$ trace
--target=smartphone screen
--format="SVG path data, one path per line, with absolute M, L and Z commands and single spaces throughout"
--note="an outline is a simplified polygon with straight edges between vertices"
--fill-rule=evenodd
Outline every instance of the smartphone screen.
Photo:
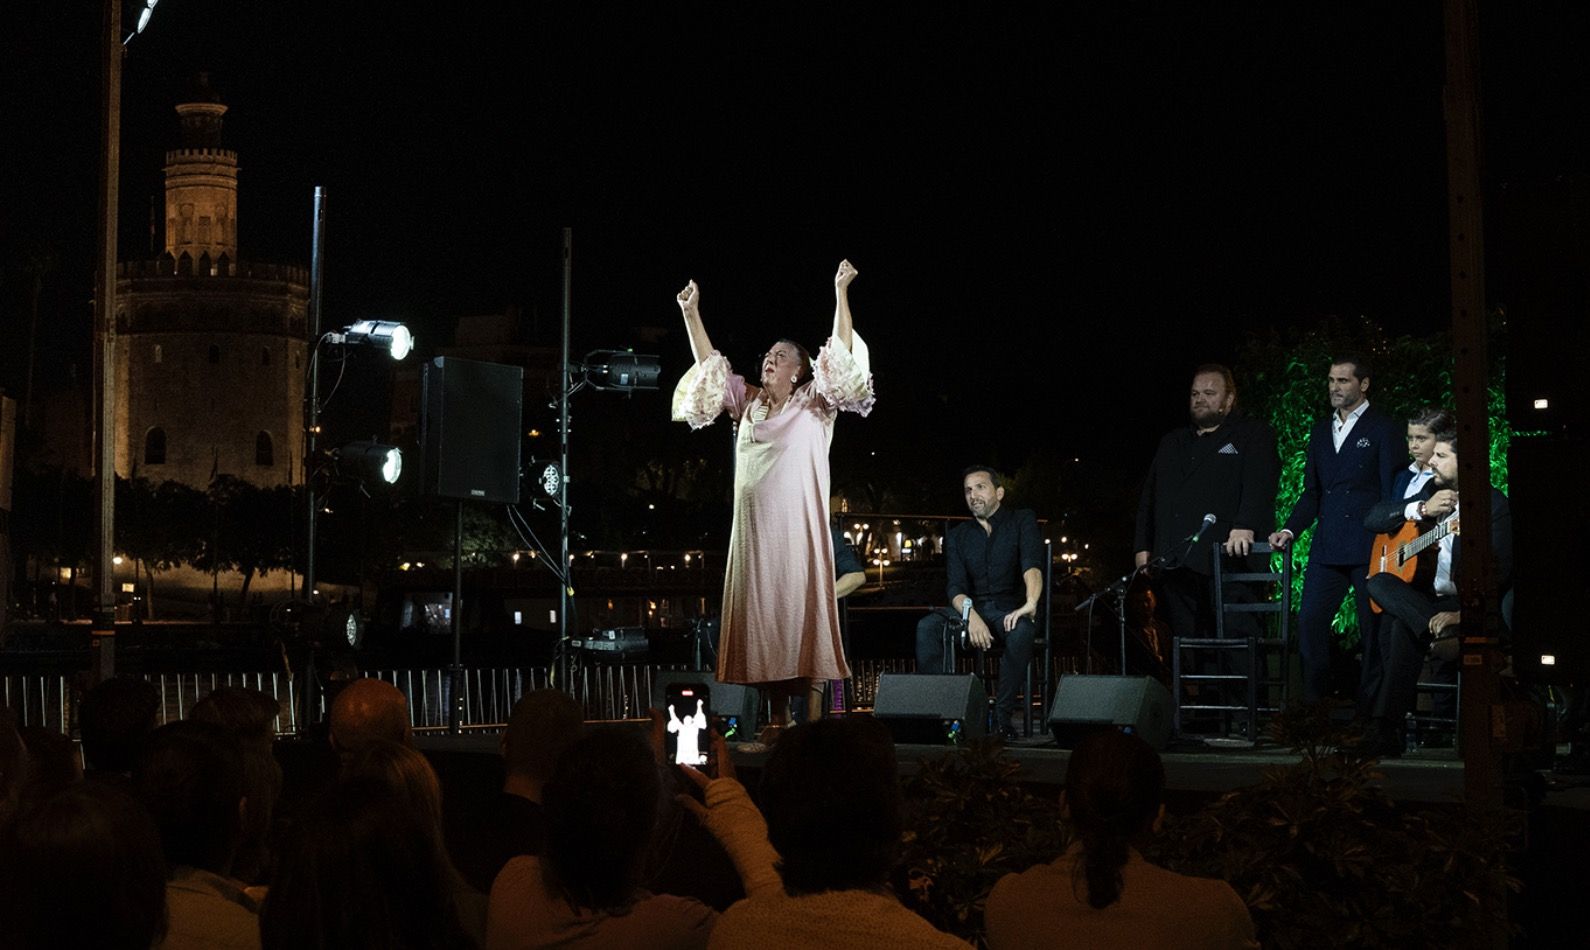
M 670 762 L 701 768 L 708 764 L 709 740 L 709 724 L 712 720 L 709 687 L 700 683 L 672 683 L 665 689 L 666 741 L 666 753 Z

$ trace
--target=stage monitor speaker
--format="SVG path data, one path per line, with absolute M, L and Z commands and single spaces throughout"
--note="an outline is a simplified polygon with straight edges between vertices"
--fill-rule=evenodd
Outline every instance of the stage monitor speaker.
M 427 493 L 449 498 L 516 505 L 520 498 L 520 455 L 523 388 L 523 371 L 521 367 L 439 356 L 423 367 L 420 437 Z
M 896 742 L 932 745 L 959 744 L 986 735 L 987 696 L 979 676 L 968 674 L 899 674 L 885 673 L 880 676 L 874 706 L 873 717 L 888 726 Z
M 724 725 L 724 737 L 726 741 L 743 742 L 756 739 L 762 697 L 756 688 L 739 684 L 720 683 L 709 671 L 658 671 L 653 683 L 652 700 L 653 708 L 664 710 L 664 697 L 667 686 L 677 683 L 704 684 L 710 692 L 712 712 L 716 720 Z
M 1072 748 L 1083 735 L 1102 727 L 1112 727 L 1137 734 L 1157 750 L 1163 748 L 1169 739 L 1171 728 L 1171 695 L 1157 679 L 1140 676 L 1068 675 L 1059 678 L 1049 723 L 1057 743 L 1064 748 Z

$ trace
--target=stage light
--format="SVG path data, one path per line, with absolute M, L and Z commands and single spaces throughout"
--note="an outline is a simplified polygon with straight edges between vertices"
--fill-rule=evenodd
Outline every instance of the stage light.
M 544 493 L 550 497 L 557 497 L 560 493 L 563 480 L 562 472 L 556 463 L 548 463 L 540 474 L 539 482 Z
M 358 441 L 343 446 L 334 453 L 343 472 L 362 481 L 380 481 L 387 484 L 395 484 L 402 472 L 402 458 L 399 448 L 370 441 Z
M 321 639 L 323 643 L 343 645 L 356 650 L 362 645 L 365 628 L 364 623 L 355 609 L 349 606 L 335 606 L 327 612 L 321 626 Z
M 393 359 L 401 360 L 413 350 L 414 338 L 406 326 L 399 322 L 365 320 L 353 324 L 339 333 L 330 334 L 330 342 L 352 345 L 373 345 L 387 350 Z
M 658 357 L 654 355 L 637 354 L 631 351 L 599 350 L 586 355 L 581 366 L 587 384 L 599 390 L 626 392 L 658 389 L 661 371 Z
M 1556 656 L 1547 654 L 1540 657 L 1540 662 L 1542 666 L 1554 666 L 1556 663 Z
M 136 21 L 132 30 L 122 42 L 125 47 L 135 36 L 141 34 L 147 27 L 152 17 L 153 11 L 159 0 L 129 0 L 123 7 L 124 11 L 137 10 Z
M 1537 398 L 1533 400 L 1533 408 L 1537 410 L 1545 410 L 1549 408 L 1549 399 L 1545 398 Z

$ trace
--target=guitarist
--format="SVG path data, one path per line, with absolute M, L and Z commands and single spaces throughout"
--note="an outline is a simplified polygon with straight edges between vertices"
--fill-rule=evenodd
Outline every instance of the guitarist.
M 1404 716 L 1414 710 L 1418 677 L 1433 641 L 1455 641 L 1460 634 L 1461 614 L 1458 609 L 1457 580 L 1461 567 L 1461 540 L 1456 530 L 1421 555 L 1434 560 L 1433 570 L 1421 568 L 1410 584 L 1389 571 L 1373 575 L 1367 585 L 1371 598 L 1384 609 L 1378 634 L 1385 671 L 1371 706 L 1371 719 L 1365 734 L 1365 749 L 1378 756 L 1396 756 L 1402 753 Z M 1431 460 L 1434 476 L 1412 503 L 1394 498 L 1374 507 L 1364 521 L 1371 532 L 1395 532 L 1406 519 L 1431 528 L 1460 516 L 1456 431 L 1436 434 Z M 1509 501 L 1502 493 L 1491 486 L 1491 535 L 1498 592 L 1505 592 L 1512 584 L 1512 531 Z
M 1397 474 L 1391 494 L 1381 501 L 1403 501 L 1403 517 L 1396 525 L 1417 520 L 1417 506 L 1423 499 L 1422 491 L 1435 474 L 1430 466 L 1436 433 L 1456 430 L 1456 418 L 1450 411 L 1441 407 L 1425 407 L 1407 420 L 1407 442 L 1410 465 Z M 1368 718 L 1372 701 L 1379 688 L 1383 671 L 1383 661 L 1379 652 L 1379 633 L 1374 627 L 1364 631 L 1362 639 L 1364 661 L 1357 715 L 1360 720 Z M 1442 708 L 1448 698 L 1444 694 L 1438 697 L 1437 712 L 1450 714 L 1450 708 Z M 1373 621 L 1377 626 L 1384 621 L 1378 614 Z

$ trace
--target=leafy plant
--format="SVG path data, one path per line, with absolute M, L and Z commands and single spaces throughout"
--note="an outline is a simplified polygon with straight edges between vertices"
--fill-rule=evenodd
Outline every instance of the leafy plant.
M 1477 813 L 1458 806 L 1425 808 L 1395 804 L 1378 784 L 1377 762 L 1353 750 L 1316 710 L 1296 710 L 1279 717 L 1272 730 L 1301 753 L 1297 763 L 1268 770 L 1258 784 L 1229 792 L 1200 812 L 1168 821 L 1145 855 L 1149 860 L 1178 872 L 1227 880 L 1247 902 L 1263 946 L 1283 949 L 1326 945 L 1363 947 L 1468 946 L 1506 929 L 1506 893 L 1520 886 L 1505 868 L 1506 843 L 1517 822 L 1513 814 Z
M 981 740 L 956 753 L 922 763 L 920 770 L 906 784 L 904 853 L 893 883 L 902 900 L 940 929 L 973 940 L 982 934 L 984 903 L 995 882 L 1005 875 L 1055 858 L 1067 845 L 1067 836 L 1060 821 L 1057 796 L 1038 797 L 1019 782 L 1020 763 L 1003 754 L 1003 747 L 994 740 Z
M 1230 881 L 1253 915 L 1261 945 L 1273 948 L 1463 946 L 1484 943 L 1506 928 L 1506 895 L 1520 885 L 1506 870 L 1507 845 L 1518 824 L 1514 813 L 1478 813 L 1459 807 L 1420 807 L 1395 803 L 1378 785 L 1377 763 L 1352 749 L 1320 711 L 1298 710 L 1279 716 L 1271 731 L 1300 755 L 1297 762 L 1266 771 L 1257 784 L 1229 792 L 1196 813 L 1169 820 L 1144 853 L 1150 861 L 1181 873 Z M 995 743 L 981 742 L 927 763 L 906 784 L 906 829 L 903 856 L 892 883 L 902 901 L 940 929 L 976 942 L 982 938 L 984 904 L 998 878 L 1056 858 L 1070 842 L 1059 816 L 1058 795 L 1036 795 L 1020 783 L 1020 766 Z

